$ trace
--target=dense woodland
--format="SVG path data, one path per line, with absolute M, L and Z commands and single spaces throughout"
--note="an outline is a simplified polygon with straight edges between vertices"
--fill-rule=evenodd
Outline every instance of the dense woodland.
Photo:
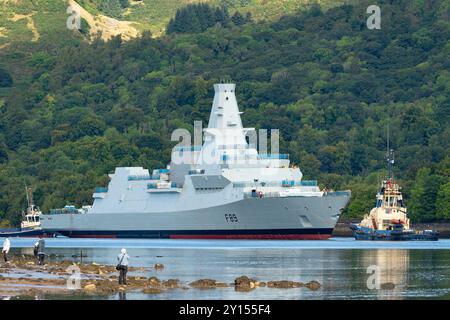
M 237 84 L 237 96 L 245 126 L 281 130 L 281 152 L 290 153 L 292 162 L 299 165 L 306 179 L 317 179 L 322 187 L 352 190 L 353 198 L 345 213 L 345 217 L 360 217 L 373 206 L 378 183 L 386 176 L 386 129 L 389 122 L 392 146 L 395 150 L 395 176 L 402 186 L 412 221 L 438 221 L 450 218 L 450 40 L 450 7 L 448 1 L 400 1 L 378 1 L 382 9 L 381 30 L 369 30 L 366 26 L 368 2 L 341 6 L 324 11 L 318 5 L 272 22 L 253 22 L 250 16 L 233 17 L 222 9 L 204 5 L 180 9 L 169 25 L 167 35 L 155 39 L 146 32 L 139 38 L 124 43 L 119 37 L 107 42 L 96 39 L 87 42 L 82 33 L 56 45 L 50 41 L 26 47 L 11 47 L 0 61 L 0 88 L 4 98 L 0 100 L 0 215 L 3 225 L 18 224 L 25 201 L 25 184 L 34 187 L 35 202 L 45 211 L 68 204 L 80 205 L 91 204 L 93 187 L 108 184 L 107 175 L 117 166 L 143 166 L 150 169 L 163 167 L 169 162 L 172 145 L 170 134 L 176 127 L 192 130 L 194 120 L 207 122 L 213 98 L 213 84 L 226 77 Z M 20 77 L 18 60 L 30 71 L 31 77 Z M 221 19 L 210 12 L 223 12 Z

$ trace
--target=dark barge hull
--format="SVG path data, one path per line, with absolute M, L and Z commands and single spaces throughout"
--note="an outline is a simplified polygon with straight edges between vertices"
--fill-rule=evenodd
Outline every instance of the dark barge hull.
M 406 231 L 383 230 L 381 231 L 368 228 L 364 228 L 357 226 L 351 226 L 355 240 L 376 241 L 437 241 L 439 238 L 439 233 L 435 231 L 422 231 L 418 233 L 416 232 Z

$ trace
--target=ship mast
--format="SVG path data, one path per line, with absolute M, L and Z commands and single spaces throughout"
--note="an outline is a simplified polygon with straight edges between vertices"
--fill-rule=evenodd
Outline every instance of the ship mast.
M 33 197 L 32 189 L 31 187 L 27 187 L 27 185 L 25 185 L 27 201 L 28 205 L 26 212 L 27 216 L 29 214 L 34 214 L 34 213 L 36 210 L 37 209 L 34 204 Z
M 29 207 L 33 206 L 33 199 L 32 190 L 31 186 L 30 188 L 25 185 L 26 191 L 27 200 L 28 206 Z
M 393 175 L 394 155 L 394 150 L 390 148 L 390 131 L 389 120 L 388 118 L 387 133 L 387 151 L 386 155 L 388 167 L 388 182 L 392 177 L 393 179 Z

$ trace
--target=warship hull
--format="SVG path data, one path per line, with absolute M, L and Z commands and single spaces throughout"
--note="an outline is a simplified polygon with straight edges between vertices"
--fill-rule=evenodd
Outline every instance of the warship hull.
M 51 238 L 56 236 L 56 234 L 52 232 L 41 230 L 43 229 L 37 228 L 36 229 L 30 228 L 13 228 L 9 229 L 0 229 L 0 238 L 7 237 L 17 237 L 32 238 L 36 238 L 40 236 L 47 238 Z
M 340 214 L 350 198 L 350 192 L 332 192 L 320 197 L 301 197 L 248 198 L 222 205 L 193 210 L 170 212 L 142 212 L 67 214 L 45 215 L 42 219 L 42 224 L 44 231 L 57 233 L 64 236 L 76 238 L 159 238 L 182 239 L 251 239 L 322 240 L 330 237 Z

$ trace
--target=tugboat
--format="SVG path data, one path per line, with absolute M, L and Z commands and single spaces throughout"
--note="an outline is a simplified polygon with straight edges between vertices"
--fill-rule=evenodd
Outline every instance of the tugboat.
M 439 236 L 438 232 L 431 230 L 416 230 L 410 229 L 410 221 L 407 215 L 407 208 L 405 207 L 400 187 L 392 175 L 392 166 L 394 162 L 393 149 L 388 150 L 388 179 L 382 182 L 381 187 L 376 197 L 376 206 L 363 219 L 360 224 L 353 224 L 349 227 L 353 230 L 353 235 L 356 240 L 377 240 L 400 241 L 437 241 Z
M 54 233 L 42 230 L 41 225 L 41 221 L 42 213 L 39 208 L 39 207 L 34 204 L 32 194 L 32 189 L 25 186 L 26 191 L 28 206 L 26 212 L 22 212 L 23 219 L 19 228 L 0 229 L 0 237 L 37 237 L 41 235 L 44 237 L 54 237 L 57 235 Z

